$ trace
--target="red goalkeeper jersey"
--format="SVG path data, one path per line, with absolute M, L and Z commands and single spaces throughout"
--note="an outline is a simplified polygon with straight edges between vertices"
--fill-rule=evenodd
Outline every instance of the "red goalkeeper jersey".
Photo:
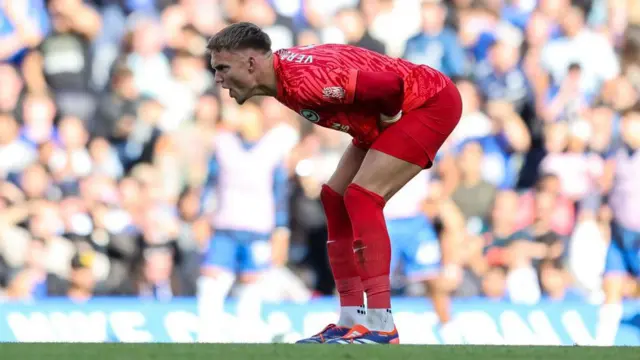
M 368 92 L 385 91 L 379 87 L 388 87 L 384 81 L 375 81 L 377 74 L 390 74 L 402 79 L 400 83 L 403 88 L 397 107 L 406 113 L 423 105 L 447 85 L 450 81 L 445 75 L 427 66 L 414 64 L 404 60 L 390 57 L 363 48 L 347 45 L 328 44 L 295 47 L 277 51 L 274 55 L 274 66 L 277 78 L 277 100 L 315 124 L 348 133 L 361 144 L 370 144 L 379 136 L 380 107 L 370 102 L 360 100 L 357 94 L 364 98 Z

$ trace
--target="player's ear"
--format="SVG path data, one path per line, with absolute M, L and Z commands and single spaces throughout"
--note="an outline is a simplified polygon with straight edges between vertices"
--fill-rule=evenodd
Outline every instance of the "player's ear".
M 252 56 L 250 56 L 247 58 L 248 64 L 248 69 L 249 73 L 253 73 L 255 71 L 256 67 L 256 58 Z

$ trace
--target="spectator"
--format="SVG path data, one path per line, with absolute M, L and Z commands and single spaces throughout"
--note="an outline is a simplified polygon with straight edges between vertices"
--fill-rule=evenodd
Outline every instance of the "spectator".
M 0 64 L 0 76 L 3 80 L 0 84 L 0 112 L 13 114 L 16 118 L 20 118 L 20 108 L 24 85 L 20 76 L 13 66 Z
M 50 21 L 47 14 L 44 0 L 8 0 L 3 2 L 0 8 L 0 62 L 8 62 L 18 65 L 23 61 L 27 49 L 38 45 L 47 34 L 50 25 Z
M 541 266 L 539 273 L 539 276 L 543 293 L 546 298 L 552 301 L 563 301 L 580 299 L 580 296 L 576 293 L 570 291 L 569 287 L 571 280 L 560 264 L 556 262 L 544 262 Z
M 559 177 L 561 185 L 561 194 L 572 201 L 585 201 L 580 204 L 582 208 L 589 207 L 592 211 L 598 208 L 600 199 L 599 195 L 600 191 L 598 184 L 599 180 L 603 173 L 604 169 L 603 159 L 599 156 L 588 151 L 587 147 L 592 131 L 589 123 L 584 120 L 572 122 L 567 136 L 564 124 L 552 128 L 555 133 L 546 132 L 551 136 L 565 137 L 559 140 L 559 148 L 547 148 L 551 151 L 543 160 L 541 164 L 541 173 L 555 174 Z M 560 148 L 562 152 L 556 151 Z M 564 136 L 560 135 L 564 132 Z
M 143 254 L 142 267 L 140 271 L 140 278 L 136 286 L 136 295 L 145 298 L 149 298 L 161 301 L 169 301 L 175 296 L 181 295 L 179 288 L 179 284 L 174 276 L 174 255 L 169 248 L 161 247 L 156 248 L 152 247 L 144 250 Z
M 527 228 L 536 222 L 536 215 L 538 212 L 536 205 L 536 198 L 538 193 L 545 193 L 553 196 L 552 208 L 548 209 L 551 224 L 550 229 L 562 236 L 569 236 L 573 230 L 575 223 L 575 207 L 573 202 L 561 194 L 561 184 L 559 179 L 556 175 L 548 174 L 542 174 L 535 185 L 534 189 L 527 191 L 520 196 L 517 226 L 520 229 Z
M 513 104 L 516 112 L 520 113 L 524 107 L 531 99 L 530 87 L 526 76 L 520 67 L 519 60 L 519 52 L 522 42 L 522 35 L 518 30 L 508 26 L 502 25 L 496 32 L 495 37 L 489 51 L 489 55 L 486 60 L 477 65 L 476 76 L 481 89 L 485 97 L 490 100 L 505 100 Z
M 19 138 L 19 131 L 17 122 L 13 115 L 6 113 L 0 113 L 0 176 L 4 178 L 13 173 L 19 173 L 35 160 L 36 154 L 34 150 L 25 142 Z
M 635 255 L 629 256 L 624 254 L 637 254 L 640 235 L 640 226 L 637 222 L 638 218 L 635 214 L 634 206 L 638 201 L 638 188 L 636 178 L 640 172 L 640 152 L 636 151 L 640 148 L 640 112 L 636 109 L 632 109 L 624 115 L 622 126 L 622 134 L 625 146 L 618 150 L 613 158 L 615 162 L 615 176 L 610 200 L 610 204 L 613 211 L 612 238 L 608 251 L 606 260 L 604 289 L 606 297 L 605 301 L 609 304 L 619 303 L 625 296 L 625 283 L 629 280 L 629 276 L 636 277 L 640 270 L 640 266 Z
M 240 301 L 259 301 L 262 297 L 262 279 L 270 267 L 282 268 L 287 261 L 289 239 L 288 218 L 288 186 L 286 172 L 283 167 L 288 153 L 294 145 L 293 139 L 280 138 L 275 128 L 266 129 L 260 108 L 253 104 L 244 106 L 239 113 L 240 119 L 230 130 L 217 135 L 214 156 L 210 165 L 209 181 L 214 188 L 218 205 L 211 217 L 215 232 L 206 252 L 198 288 L 203 320 L 209 321 L 223 311 L 224 300 L 231 289 L 237 275 L 241 288 Z M 222 330 L 219 326 L 215 326 L 214 333 Z M 244 158 L 242 162 L 235 161 L 239 157 Z
M 454 32 L 450 29 L 444 27 L 445 17 L 446 10 L 440 0 L 429 0 L 423 2 L 422 9 L 422 32 L 408 40 L 403 57 L 408 60 L 414 63 L 428 65 L 437 69 L 449 76 L 463 76 L 467 71 L 465 62 L 466 60 L 463 50 Z
M 61 120 L 59 128 L 60 134 L 60 145 L 55 150 L 47 165 L 51 171 L 55 181 L 65 187 L 65 191 L 75 192 L 74 188 L 77 184 L 77 180 L 90 174 L 92 170 L 92 161 L 86 147 L 89 135 L 86 131 L 82 122 L 79 118 L 73 117 L 66 117 Z
M 476 85 L 470 80 L 461 79 L 456 84 L 458 89 L 461 94 L 463 105 L 463 111 L 459 124 L 454 130 L 450 137 L 451 141 L 454 146 L 470 138 L 477 138 L 487 136 L 492 132 L 492 122 L 486 114 L 481 111 L 483 104 L 482 97 Z
M 115 151 L 107 140 L 101 137 L 97 137 L 90 141 L 88 152 L 91 158 L 93 173 L 100 175 L 104 175 L 115 179 L 123 177 L 123 169 Z
M 611 45 L 603 35 L 594 32 L 586 27 L 584 10 L 577 6 L 571 6 L 560 14 L 561 18 L 559 22 L 562 26 L 564 36 L 558 39 L 550 41 L 543 50 L 542 55 L 543 66 L 550 74 L 555 84 L 560 85 L 567 74 L 569 67 L 572 63 L 577 63 L 584 72 L 584 77 L 580 79 L 579 88 L 580 93 L 588 96 L 597 93 L 601 86 L 617 77 L 620 72 L 620 68 Z
M 483 152 L 479 143 L 475 142 L 469 142 L 463 148 L 458 159 L 460 166 L 460 183 L 451 196 L 452 199 L 465 217 L 469 231 L 476 234 L 479 233 L 483 225 L 489 218 L 490 213 L 496 194 L 496 187 L 482 179 L 482 171 L 481 167 Z
M 338 12 L 336 19 L 338 23 L 338 26 L 345 36 L 346 43 L 352 45 L 361 47 L 383 54 L 385 53 L 385 45 L 380 41 L 372 37 L 365 25 L 362 15 L 354 9 L 349 9 Z
M 57 109 L 53 99 L 46 95 L 34 93 L 29 93 L 25 98 L 23 103 L 21 136 L 24 141 L 30 144 L 33 148 L 43 145 L 48 142 L 58 140 L 57 128 L 54 125 Z
M 491 300 L 498 301 L 503 301 L 507 299 L 506 276 L 506 272 L 504 268 L 498 267 L 491 267 L 482 280 L 482 292 L 484 296 Z
M 580 86 L 583 76 L 583 72 L 581 66 L 577 63 L 572 63 L 569 67 L 568 74 L 562 81 L 560 86 L 558 87 L 552 85 L 547 94 L 548 107 L 543 114 L 544 119 L 548 122 L 563 120 L 573 121 L 578 120 L 591 100 L 590 96 L 580 91 Z
M 53 32 L 47 36 L 39 46 L 37 50 L 30 53 L 25 60 L 24 67 L 24 73 L 28 88 L 32 91 L 41 93 L 50 88 L 54 93 L 56 104 L 60 112 L 66 115 L 77 116 L 86 123 L 93 119 L 96 104 L 92 91 L 91 79 L 92 61 L 91 42 L 97 35 L 101 28 L 101 19 L 98 13 L 80 0 L 53 0 L 48 3 L 49 12 L 52 18 Z
M 485 155 L 483 161 L 483 178 L 493 185 L 503 189 L 515 186 L 517 179 L 517 173 L 519 170 L 516 166 L 514 161 L 516 157 L 521 155 L 529 149 L 532 140 L 522 119 L 515 111 L 513 105 L 505 101 L 495 101 L 487 104 L 487 109 L 492 122 L 492 130 L 491 134 L 481 137 L 467 140 L 469 141 L 477 141 L 481 146 Z
M 36 238 L 29 241 L 25 262 L 22 269 L 18 270 L 8 282 L 8 296 L 13 299 L 40 299 L 55 295 L 60 294 L 64 285 L 59 277 L 46 271 L 46 247 L 43 239 Z
M 275 50 L 291 47 L 295 45 L 296 33 L 292 19 L 286 17 L 279 14 L 269 5 L 267 0 L 246 0 L 241 6 L 241 21 L 246 21 L 254 23 L 261 27 L 270 37 L 272 41 L 272 49 Z
M 165 44 L 162 37 L 162 29 L 159 23 L 147 16 L 136 21 L 132 26 L 132 36 L 131 51 L 126 57 L 126 63 L 129 69 L 133 72 L 135 84 L 139 92 L 143 95 L 159 98 L 163 97 L 166 87 L 171 79 L 171 70 L 170 63 L 166 56 L 162 51 Z
M 93 257 L 91 252 L 77 253 L 71 260 L 71 270 L 67 287 L 62 293 L 67 296 L 70 300 L 77 302 L 83 302 L 92 298 L 94 294 L 95 282 L 95 278 L 92 269 Z
M 44 166 L 38 163 L 31 165 L 25 169 L 18 180 L 18 184 L 24 195 L 27 200 L 57 200 L 60 196 L 60 190 L 51 181 L 51 179 Z
M 531 235 L 526 232 L 517 230 L 516 223 L 517 203 L 518 199 L 517 194 L 511 191 L 503 191 L 497 195 L 488 231 L 485 233 L 487 260 L 490 266 L 503 266 L 507 268 L 506 283 L 506 289 L 508 297 L 512 302 L 535 303 L 539 300 L 540 295 L 537 276 L 532 266 Z
M 112 140 L 120 136 L 131 121 L 131 117 L 135 117 L 139 99 L 139 91 L 136 86 L 133 72 L 123 64 L 118 64 L 111 79 L 110 88 L 101 98 L 97 109 L 96 120 L 94 126 L 89 128 L 93 135 L 106 137 Z
M 533 241 L 531 248 L 535 267 L 540 271 L 542 267 L 541 263 L 553 265 L 553 269 L 558 271 L 562 270 L 562 263 L 566 250 L 566 244 L 563 238 L 553 230 L 552 225 L 552 218 L 551 218 L 557 197 L 554 193 L 541 191 L 536 193 L 535 204 L 535 214 L 534 223 L 527 229 Z

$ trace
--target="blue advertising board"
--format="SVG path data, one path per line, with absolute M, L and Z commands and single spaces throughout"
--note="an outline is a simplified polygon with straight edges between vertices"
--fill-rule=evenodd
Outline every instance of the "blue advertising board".
M 599 306 L 570 302 L 545 302 L 532 306 L 489 301 L 481 299 L 455 302 L 453 306 L 458 338 L 446 338 L 440 333 L 437 318 L 429 304 L 421 298 L 394 299 L 394 316 L 403 344 L 442 344 L 447 343 L 537 345 L 619 345 L 640 346 L 640 302 L 630 302 L 602 319 Z M 199 329 L 207 325 L 199 322 L 196 299 L 187 298 L 174 300 L 166 303 L 127 298 L 100 298 L 81 304 L 62 299 L 53 299 L 29 303 L 0 303 L 0 342 L 201 342 Z M 285 303 L 277 304 L 263 304 L 256 316 L 252 316 L 232 302 L 227 303 L 225 313 L 219 322 L 224 325 L 225 342 L 293 342 L 301 337 L 315 333 L 328 323 L 337 319 L 335 299 L 318 299 L 302 304 Z

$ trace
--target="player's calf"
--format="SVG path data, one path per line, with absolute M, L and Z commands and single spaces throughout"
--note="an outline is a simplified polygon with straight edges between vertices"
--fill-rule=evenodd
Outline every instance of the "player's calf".
M 358 272 L 362 281 L 364 289 L 367 295 L 367 325 L 374 330 L 390 332 L 395 328 L 391 312 L 390 280 L 389 280 L 391 256 L 391 247 L 383 212 L 385 202 L 384 198 L 356 184 L 350 184 L 345 193 L 345 204 L 352 222 L 353 232 L 355 240 L 353 245 L 353 249 L 358 267 Z
M 343 197 L 325 184 L 321 191 L 321 200 L 326 214 L 328 230 L 327 250 L 330 264 L 340 299 L 340 317 L 336 325 L 349 328 L 354 325 L 363 322 L 365 318 L 364 303 L 364 291 L 353 254 L 353 240 L 352 225 L 344 203 Z

